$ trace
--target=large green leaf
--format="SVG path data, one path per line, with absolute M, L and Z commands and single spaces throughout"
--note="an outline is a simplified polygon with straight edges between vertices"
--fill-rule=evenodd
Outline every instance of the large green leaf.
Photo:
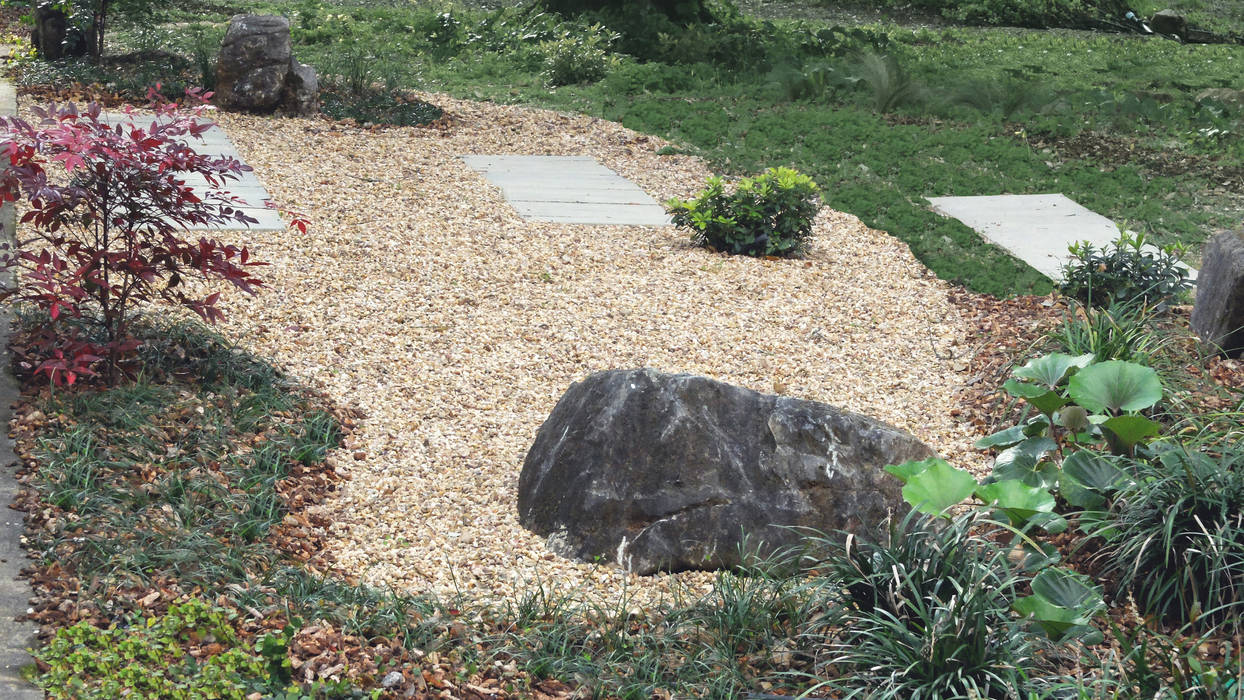
M 1022 526 L 1035 516 L 1042 513 L 1052 513 L 1055 506 L 1055 499 L 1047 490 L 1029 485 L 1017 480 L 1011 479 L 981 486 L 975 489 L 976 495 L 987 504 L 996 508 L 1006 515 L 1013 526 Z
M 1092 635 L 1094 630 L 1091 626 L 1092 619 L 1104 609 L 1104 603 L 1100 591 L 1083 575 L 1061 568 L 1047 568 L 1036 575 L 1031 582 L 1033 595 L 1017 600 L 1012 607 L 1020 614 L 1033 619 L 1053 641 L 1062 641 L 1073 636 Z
M 1162 397 L 1161 383 L 1154 369 L 1137 364 L 1121 361 L 1107 361 L 1089 366 L 1076 373 L 1070 380 L 1068 390 L 1072 399 L 1092 413 L 1127 411 L 1137 411 L 1154 406 Z
M 909 474 L 906 485 L 902 488 L 902 496 L 907 503 L 920 512 L 932 515 L 943 515 L 946 509 L 961 502 L 972 494 L 978 484 L 975 479 L 967 470 L 957 469 L 942 459 L 925 460 L 929 464 L 921 471 Z
M 1019 460 L 994 468 L 985 483 L 993 483 L 1009 480 L 1015 480 L 1020 481 L 1030 486 L 1041 488 L 1049 488 L 1055 485 L 1058 480 L 1059 470 L 1057 464 L 1047 460 L 1036 462 L 1029 458 L 1024 458 Z
M 1068 402 L 1055 391 L 1048 389 L 1041 385 L 1023 382 L 1012 379 L 1004 383 L 1003 388 L 1012 396 L 1024 399 L 1044 414 L 1049 415 Z
M 906 484 L 911 477 L 927 470 L 936 462 L 945 462 L 936 457 L 923 460 L 910 461 L 899 464 L 885 466 L 883 470 L 899 479 L 902 483 Z
M 996 461 L 1009 462 L 1021 456 L 1030 457 L 1034 459 L 1039 459 L 1043 456 L 1057 449 L 1059 445 L 1053 439 L 1042 436 L 1028 438 L 999 454 Z
M 1042 461 L 1045 455 L 1057 449 L 1057 443 L 1050 438 L 1038 436 L 1029 438 L 999 453 L 995 461 L 990 481 L 1000 481 L 1008 479 L 1017 479 L 1034 486 L 1043 486 L 1052 484 L 1056 474 L 1047 473 L 1052 466 L 1047 462 Z
M 1130 480 L 1127 474 L 1113 464 L 1109 459 L 1087 450 L 1079 450 L 1066 458 L 1063 462 L 1062 468 L 1065 476 L 1073 480 L 1081 486 L 1104 495 L 1112 493 L 1127 484 Z
M 974 446 L 979 449 L 984 449 L 998 447 L 1009 447 L 1025 439 L 1025 425 L 1017 425 L 998 432 L 994 433 L 975 442 Z
M 1031 380 L 1043 386 L 1048 390 L 1056 388 L 1072 369 L 1081 369 L 1087 367 L 1093 362 L 1094 356 L 1090 354 L 1078 356 L 1071 356 L 1060 353 L 1052 353 L 1047 355 L 1033 359 L 1023 366 L 1015 369 L 1013 373 L 1016 377 Z
M 1117 452 L 1129 454 L 1132 447 L 1148 438 L 1158 436 L 1162 425 L 1142 415 L 1128 414 L 1119 416 L 1114 416 L 1100 424 L 1102 429 L 1109 432 L 1107 436 L 1112 448 Z

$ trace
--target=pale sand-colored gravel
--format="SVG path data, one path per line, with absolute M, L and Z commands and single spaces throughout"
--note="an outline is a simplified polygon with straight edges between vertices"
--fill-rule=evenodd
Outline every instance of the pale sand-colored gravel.
M 968 434 L 948 415 L 963 378 L 954 367 L 966 351 L 967 329 L 946 297 L 948 287 L 917 262 L 903 243 L 828 208 L 817 218 L 815 239 L 807 259 L 772 261 L 720 255 L 690 246 L 686 232 L 672 228 L 559 225 L 522 221 L 494 188 L 457 159 L 462 154 L 592 155 L 660 200 L 695 193 L 711 173 L 694 157 L 655 155 L 662 142 L 597 119 L 430 96 L 457 120 L 450 132 L 400 128 L 376 133 L 318 121 L 219 115 L 226 131 L 278 203 L 311 216 L 311 232 L 237 233 L 269 267 L 263 273 L 271 288 L 256 298 L 228 293 L 225 331 L 338 400 L 365 412 L 348 446 L 332 456 L 354 476 L 326 507 L 335 520 L 330 545 L 339 564 L 365 581 L 448 594 L 507 595 L 518 581 L 557 581 L 567 590 L 611 595 L 625 586 L 641 602 L 668 589 L 673 576 L 642 578 L 555 558 L 516 521 L 516 479 L 535 432 L 568 385 L 597 370 L 640 367 L 701 374 L 760 390 L 827 402 L 905 427 L 959 465 L 982 467 Z M 702 572 L 678 577 L 694 588 L 709 580 Z

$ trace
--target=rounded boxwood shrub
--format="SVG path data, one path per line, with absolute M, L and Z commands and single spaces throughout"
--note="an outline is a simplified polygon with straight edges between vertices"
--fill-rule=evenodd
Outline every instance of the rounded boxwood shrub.
M 790 168 L 769 168 L 759 176 L 742 179 L 733 191 L 727 194 L 724 179 L 710 176 L 706 188 L 691 200 L 670 199 L 665 206 L 676 225 L 692 228 L 695 244 L 734 254 L 790 257 L 803 255 L 812 232 L 812 221 L 821 207 L 820 189 L 813 179 Z

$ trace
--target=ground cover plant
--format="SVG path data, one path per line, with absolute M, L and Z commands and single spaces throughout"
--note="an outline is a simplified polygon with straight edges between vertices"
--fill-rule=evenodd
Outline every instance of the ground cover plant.
M 344 50 L 370 34 L 389 36 L 384 53 L 362 57 L 367 84 L 436 90 L 505 102 L 521 101 L 601 115 L 635 129 L 669 137 L 731 175 L 752 176 L 770 167 L 791 166 L 815 178 L 829 204 L 906 241 L 919 258 L 942 277 L 993 294 L 1049 291 L 1049 282 L 956 221 L 934 214 L 923 202 L 927 196 L 1060 191 L 1103 215 L 1128 222 L 1156 245 L 1197 244 L 1215 229 L 1237 225 L 1244 206 L 1238 195 L 1244 174 L 1239 104 L 1231 101 L 1244 55 L 1237 45 L 1187 45 L 1123 34 L 1086 34 L 950 27 L 912 29 L 896 23 L 854 27 L 799 20 L 755 20 L 715 4 L 711 21 L 684 26 L 664 15 L 622 17 L 590 12 L 569 17 L 515 2 L 490 11 L 461 6 L 433 7 L 355 0 L 339 7 L 312 0 L 267 1 L 254 9 L 290 15 L 298 54 L 330 77 L 350 74 L 340 67 Z M 197 38 L 219 30 L 226 16 L 173 3 L 163 10 L 165 49 L 193 66 Z M 603 77 L 549 73 L 553 45 L 600 51 L 609 44 Z M 117 87 L 116 79 L 71 62 L 57 69 Z M 46 83 L 53 79 L 46 66 L 24 63 L 18 79 Z M 617 42 L 600 44 L 601 30 L 618 34 Z M 118 41 L 135 41 L 137 30 L 118 33 Z

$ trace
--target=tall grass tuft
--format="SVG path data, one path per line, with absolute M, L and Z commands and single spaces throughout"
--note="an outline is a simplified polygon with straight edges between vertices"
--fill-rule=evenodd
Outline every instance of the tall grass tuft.
M 821 553 L 811 564 L 838 588 L 833 603 L 810 629 L 805 644 L 817 650 L 818 670 L 826 686 L 845 697 L 922 699 L 974 697 L 981 698 L 1025 698 L 1033 688 L 1028 674 L 1044 667 L 1042 642 L 1011 615 L 1010 608 L 1024 581 L 1004 549 L 978 531 L 981 523 L 969 514 L 945 523 L 915 513 L 893 527 L 884 542 L 865 542 L 850 536 L 844 540 L 821 538 Z
M 878 112 L 888 113 L 903 107 L 918 104 L 927 98 L 927 89 L 907 73 L 892 56 L 884 56 L 870 51 L 860 54 L 854 68 L 853 77 L 864 84 L 869 88 L 872 107 Z
M 1202 451 L 1185 446 L 1172 447 L 1160 453 L 1155 461 L 1134 462 L 1132 476 L 1137 486 L 1116 500 L 1117 514 L 1103 549 L 1097 555 L 1107 576 L 1117 584 L 1119 595 L 1130 594 L 1142 611 L 1174 624 L 1192 624 L 1200 628 L 1223 623 L 1240 632 L 1240 614 L 1244 609 L 1244 448 L 1237 443 L 1215 451 Z

